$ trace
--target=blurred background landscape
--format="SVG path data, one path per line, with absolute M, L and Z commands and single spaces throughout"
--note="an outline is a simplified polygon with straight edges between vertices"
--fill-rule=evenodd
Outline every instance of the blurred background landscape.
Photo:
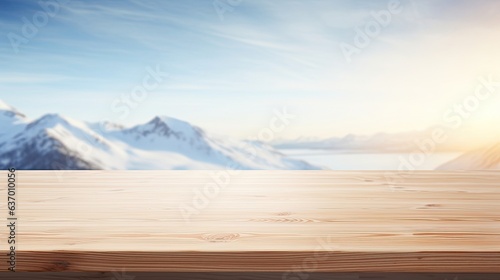
M 448 138 L 443 128 L 437 127 L 426 131 L 395 134 L 381 133 L 369 136 L 348 135 L 340 138 L 335 137 L 321 140 L 309 139 L 300 139 L 289 141 L 264 142 L 257 140 L 239 140 L 225 136 L 214 134 L 187 122 L 167 116 L 157 116 L 146 123 L 127 127 L 116 123 L 102 122 L 95 123 L 76 120 L 56 114 L 48 114 L 33 120 L 9 105 L 0 100 L 0 168 L 5 169 L 11 168 L 35 170 L 110 169 L 131 170 L 154 169 L 195 170 L 199 169 L 290 170 L 313 170 L 317 169 L 348 170 L 401 170 L 405 171 L 420 170 L 494 170 L 500 168 L 500 143 L 466 152 L 460 150 L 464 143 L 449 141 L 455 145 L 438 146 Z M 436 138 L 437 132 L 442 132 L 441 138 Z
M 4 0 L 0 5 L 0 168 L 41 169 L 280 169 L 300 170 L 321 169 L 346 170 L 500 170 L 500 46 L 499 19 L 500 2 L 493 0 L 465 1 L 440 0 L 266 1 L 189 0 L 185 1 L 140 1 Z

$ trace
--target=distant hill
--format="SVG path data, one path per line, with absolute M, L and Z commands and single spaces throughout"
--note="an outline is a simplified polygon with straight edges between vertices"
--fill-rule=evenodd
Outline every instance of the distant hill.
M 438 168 L 440 170 L 500 170 L 500 143 L 496 143 L 496 144 L 488 146 L 484 148 L 475 150 L 464 154 L 457 158 L 443 165 Z

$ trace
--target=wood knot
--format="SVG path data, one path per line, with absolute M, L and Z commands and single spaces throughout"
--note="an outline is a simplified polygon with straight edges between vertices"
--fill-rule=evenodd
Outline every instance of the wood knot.
M 422 206 L 417 208 L 418 209 L 423 209 L 438 208 L 443 206 L 441 204 L 437 204 L 429 203 L 431 204 L 426 204 Z
M 206 234 L 202 236 L 202 239 L 209 242 L 214 243 L 225 243 L 233 241 L 239 238 L 240 236 L 239 234 L 235 233 L 223 233 L 219 234 Z
M 435 207 L 441 207 L 441 205 L 439 204 L 426 204 L 425 206 L 430 208 Z

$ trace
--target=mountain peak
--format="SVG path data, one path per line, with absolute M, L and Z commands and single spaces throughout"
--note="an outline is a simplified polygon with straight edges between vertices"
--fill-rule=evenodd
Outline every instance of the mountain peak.
M 196 130 L 198 128 L 193 125 L 185 121 L 174 118 L 167 116 L 156 116 L 150 123 L 152 124 L 159 125 L 163 124 L 167 126 L 171 130 L 179 132 Z
M 205 136 L 204 131 L 200 128 L 189 123 L 178 119 L 166 116 L 156 116 L 150 121 L 144 124 L 138 125 L 128 130 L 138 132 L 144 137 L 148 137 L 152 135 L 166 136 L 168 137 L 173 136 L 179 139 L 198 139 L 201 137 Z
M 47 114 L 42 116 L 28 125 L 29 128 L 38 127 L 46 128 L 49 127 L 53 127 L 60 124 L 64 125 L 81 126 L 75 121 L 65 117 L 58 114 Z
M 16 119 L 19 120 L 23 120 L 27 117 L 26 116 L 18 111 L 18 110 L 11 106 L 1 100 L 0 101 L 0 117 L 5 116 L 8 120 L 12 120 Z
M 0 110 L 12 111 L 16 111 L 13 107 L 4 102 L 0 99 Z
M 40 119 L 39 117 L 39 121 L 54 121 L 56 122 L 67 121 L 64 117 L 59 114 L 45 114 L 47 115 L 43 115 Z
M 202 134 L 202 130 L 196 126 L 193 125 L 185 121 L 174 118 L 167 116 L 157 116 L 149 122 L 144 125 L 140 126 L 141 128 L 146 130 L 150 132 L 154 131 L 164 133 L 162 134 L 167 134 L 171 133 L 187 135 L 198 135 Z

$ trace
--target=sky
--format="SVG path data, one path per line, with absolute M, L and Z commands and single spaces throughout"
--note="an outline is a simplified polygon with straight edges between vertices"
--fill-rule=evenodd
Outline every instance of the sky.
M 399 1 L 375 0 L 311 0 L 307 1 L 287 0 L 186 0 L 182 1 L 120 0 L 97 1 L 49 0 L 36 1 L 20 0 L 1 0 L 0 5 L 0 99 L 33 118 L 50 112 L 86 121 L 110 121 L 128 125 L 146 122 L 159 114 L 186 120 L 215 133 L 241 138 L 252 138 L 269 126 L 277 111 L 287 111 L 293 118 L 283 131 L 278 132 L 276 138 L 318 137 L 323 138 L 348 134 L 366 134 L 424 129 L 443 122 L 443 115 L 475 93 L 483 78 L 500 82 L 500 0 L 403 0 Z M 484 135 L 500 124 L 500 87 L 495 86 L 489 97 L 482 100 L 463 126 Z

